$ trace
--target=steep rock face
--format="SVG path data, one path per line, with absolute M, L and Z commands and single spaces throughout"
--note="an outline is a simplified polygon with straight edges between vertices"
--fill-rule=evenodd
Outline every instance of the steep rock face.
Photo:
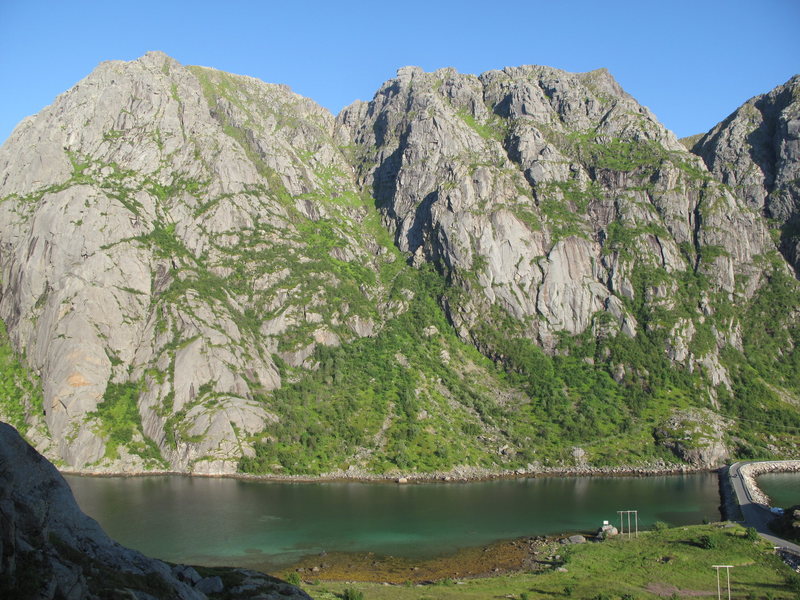
M 780 231 L 781 250 L 796 271 L 800 271 L 800 77 L 795 76 L 786 83 L 765 94 L 752 98 L 696 142 L 692 151 L 702 157 L 711 172 L 738 194 L 754 209 L 775 220 Z
M 359 180 L 370 186 L 399 247 L 418 262 L 430 260 L 468 293 L 461 305 L 451 304 L 450 316 L 464 337 L 468 339 L 491 305 L 500 307 L 523 323 L 527 333 L 552 350 L 560 333 L 579 334 L 588 328 L 597 313 L 607 313 L 622 331 L 633 337 L 639 324 L 626 306 L 637 294 L 634 271 L 647 267 L 665 274 L 660 284 L 647 291 L 649 304 L 671 304 L 682 273 L 706 274 L 715 290 L 748 298 L 760 282 L 753 258 L 772 246 L 767 231 L 757 215 L 723 187 L 714 182 L 701 164 L 643 107 L 623 91 L 605 70 L 575 75 L 544 67 L 520 67 L 488 72 L 478 77 L 444 69 L 431 74 L 408 66 L 379 90 L 372 102 L 355 104 L 344 111 L 337 120 L 360 147 Z
M 0 590 L 4 598 L 29 599 L 86 599 L 107 598 L 117 594 L 130 598 L 153 598 L 195 600 L 218 597 L 253 597 L 256 591 L 264 598 L 309 598 L 301 590 L 264 574 L 242 570 L 230 570 L 243 584 L 229 589 L 220 586 L 219 577 L 202 578 L 194 568 L 180 565 L 171 566 L 121 546 L 107 536 L 96 522 L 80 511 L 68 485 L 55 468 L 22 439 L 13 428 L 0 422 L 0 515 L 3 525 L 0 535 Z
M 0 311 L 13 341 L 42 379 L 45 420 L 55 442 L 50 454 L 69 465 L 137 469 L 160 464 L 152 439 L 166 460 L 162 468 L 229 473 L 249 446 L 245 438 L 279 418 L 253 396 L 281 386 L 275 359 L 299 366 L 317 343 L 333 345 L 362 334 L 381 319 L 370 299 L 379 295 L 374 270 L 394 257 L 373 240 L 363 225 L 366 211 L 335 141 L 332 115 L 286 88 L 201 68 L 186 69 L 163 54 L 153 53 L 131 63 L 107 62 L 37 116 L 22 123 L 0 151 L 0 222 L 2 281 Z M 340 304 L 327 303 L 326 294 L 344 299 Z M 129 453 L 120 442 L 130 442 L 137 451 Z

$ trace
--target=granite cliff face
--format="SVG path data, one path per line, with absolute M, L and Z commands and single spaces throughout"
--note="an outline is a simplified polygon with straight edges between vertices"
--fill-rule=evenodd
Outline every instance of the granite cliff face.
M 13 428 L 0 422 L 0 515 L 3 525 L 0 535 L 0 592 L 4 598 L 27 599 L 91 599 L 117 597 L 149 599 L 153 598 L 195 600 L 219 597 L 232 598 L 310 598 L 298 588 L 263 574 L 239 569 L 229 569 L 225 576 L 240 583 L 226 589 L 219 575 L 203 578 L 194 568 L 181 565 L 170 565 L 121 546 L 107 536 L 96 522 L 80 511 L 68 485 L 54 467 L 25 442 Z
M 727 185 L 753 208 L 772 220 L 780 234 L 780 250 L 796 270 L 800 272 L 800 76 L 795 76 L 786 83 L 765 94 L 752 98 L 701 138 L 692 150 L 701 156 L 714 176 Z
M 239 438 L 263 429 L 278 417 L 252 399 L 254 390 L 267 392 L 282 384 L 274 358 L 301 365 L 315 343 L 332 344 L 369 332 L 379 313 L 380 284 L 367 276 L 393 257 L 362 232 L 365 210 L 334 137 L 334 119 L 328 112 L 284 88 L 201 68 L 187 69 L 161 54 L 152 54 L 132 63 L 106 63 L 36 117 L 19 125 L 0 153 L 3 291 L 1 311 L 15 346 L 25 350 L 29 365 L 42 376 L 45 421 L 53 441 L 51 454 L 76 467 L 108 459 L 135 469 L 159 465 L 150 439 L 163 448 L 165 467 L 203 472 L 230 471 L 245 447 Z M 142 428 L 122 434 L 139 452 L 130 453 L 123 444 L 110 451 L 95 409 L 109 393 L 137 396 Z M 331 297 L 358 298 L 354 303 L 331 303 Z
M 622 302 L 637 295 L 632 279 L 634 266 L 650 265 L 668 276 L 651 298 L 669 304 L 676 293 L 677 280 L 669 275 L 695 270 L 707 275 L 714 289 L 750 296 L 759 282 L 752 258 L 771 246 L 764 224 L 731 193 L 711 180 L 698 160 L 687 152 L 650 112 L 626 94 L 605 70 L 574 75 L 546 67 L 521 67 L 489 72 L 477 77 L 448 70 L 426 73 L 414 68 L 401 69 L 398 78 L 385 84 L 370 103 L 347 108 L 337 120 L 352 134 L 364 157 L 358 171 L 359 181 L 371 187 L 399 248 L 419 262 L 431 261 L 469 292 L 463 305 L 451 306 L 450 315 L 465 340 L 493 304 L 512 314 L 543 347 L 552 349 L 560 332 L 577 334 L 587 330 L 596 314 L 606 312 L 628 336 L 635 335 L 638 324 Z M 736 276 L 751 276 L 751 284 L 737 290 Z M 712 256 L 702 251 L 709 247 L 719 248 Z
M 151 53 L 136 61 L 105 63 L 40 114 L 21 123 L 0 150 L 0 310 L 11 344 L 41 381 L 42 407 L 28 397 L 10 408 L 37 447 L 67 467 L 110 471 L 164 469 L 194 472 L 317 472 L 348 467 L 370 471 L 447 468 L 460 464 L 493 468 L 534 468 L 540 464 L 621 460 L 613 445 L 604 449 L 597 439 L 623 436 L 629 462 L 671 460 L 658 450 L 657 427 L 699 408 L 740 416 L 754 393 L 741 385 L 749 358 L 741 353 L 759 342 L 755 321 L 776 308 L 776 291 L 797 294 L 761 212 L 792 222 L 794 152 L 790 108 L 762 110 L 784 130 L 776 174 L 747 181 L 744 195 L 716 165 L 734 163 L 749 170 L 741 135 L 714 130 L 697 145 L 709 169 L 602 70 L 578 75 L 543 67 L 510 68 L 477 76 L 405 67 L 368 102 L 356 102 L 337 117 L 284 87 L 200 67 L 184 67 L 161 53 Z M 780 311 L 787 337 L 779 355 L 756 365 L 776 411 L 796 398 L 795 381 L 781 370 L 793 361 L 797 313 Z M 727 449 L 768 442 L 735 429 L 708 455 L 719 461 Z M 722 159 L 709 140 L 723 140 L 737 160 Z M 786 106 L 787 87 L 760 103 Z M 776 448 L 793 446 L 784 438 L 769 442 Z M 628 420 L 644 433 L 618 426 Z

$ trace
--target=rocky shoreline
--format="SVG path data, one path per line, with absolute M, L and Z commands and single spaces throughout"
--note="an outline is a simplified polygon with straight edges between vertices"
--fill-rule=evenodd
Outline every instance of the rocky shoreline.
M 750 463 L 741 466 L 739 472 L 746 490 L 753 502 L 767 506 L 771 506 L 771 499 L 762 491 L 757 482 L 757 477 L 762 474 L 774 472 L 800 472 L 800 460 L 790 460 L 788 461 L 769 461 Z
M 82 469 L 58 468 L 62 474 L 99 477 L 130 477 L 176 475 L 198 477 L 213 477 L 260 481 L 311 483 L 324 482 L 352 482 L 405 484 L 453 482 L 460 483 L 519 478 L 556 476 L 653 476 L 681 474 L 714 471 L 714 468 L 662 463 L 635 465 L 624 465 L 609 467 L 578 466 L 570 467 L 537 467 L 503 470 L 493 470 L 480 467 L 460 466 L 448 471 L 437 471 L 426 473 L 395 472 L 382 474 L 371 473 L 363 469 L 353 468 L 315 475 L 286 475 L 272 474 L 256 475 L 244 473 L 193 473 L 165 470 L 139 471 L 91 470 Z
M 369 582 L 396 585 L 409 584 L 429 584 L 449 578 L 462 580 L 498 576 L 521 572 L 543 572 L 561 567 L 563 548 L 574 543 L 587 543 L 583 535 L 570 538 L 549 536 L 525 537 L 499 541 L 494 543 L 460 549 L 452 553 L 424 558 L 411 558 L 377 554 L 370 552 L 334 552 L 304 557 L 278 574 L 289 579 L 294 572 L 307 584 L 316 580 Z

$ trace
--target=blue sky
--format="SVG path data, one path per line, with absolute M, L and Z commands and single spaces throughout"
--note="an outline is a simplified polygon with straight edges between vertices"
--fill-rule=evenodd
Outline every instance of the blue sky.
M 19 120 L 42 109 L 106 59 L 132 60 L 150 50 L 162 50 L 184 64 L 198 64 L 288 85 L 335 112 L 356 99 L 369 100 L 377 88 L 402 65 L 418 65 L 429 71 L 450 65 L 467 74 L 522 64 L 541 64 L 578 72 L 606 66 L 625 88 L 679 136 L 706 131 L 750 97 L 767 91 L 800 71 L 800 0 L 607 0 L 447 1 L 357 2 L 197 0 L 193 2 L 139 0 L 135 2 L 0 0 L 0 79 L 4 84 L 0 99 L 0 141 L 4 141 Z

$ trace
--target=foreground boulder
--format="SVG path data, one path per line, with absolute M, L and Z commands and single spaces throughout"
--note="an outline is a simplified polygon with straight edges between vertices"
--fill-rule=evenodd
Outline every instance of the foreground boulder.
M 195 568 L 179 565 L 171 565 L 122 546 L 107 536 L 98 523 L 81 512 L 68 485 L 55 468 L 22 439 L 15 429 L 0 422 L 0 578 L 0 598 L 35 599 L 153 598 L 202 599 L 219 597 L 232 598 L 309 598 L 304 592 L 284 582 L 260 573 L 238 569 L 216 569 L 204 578 Z

